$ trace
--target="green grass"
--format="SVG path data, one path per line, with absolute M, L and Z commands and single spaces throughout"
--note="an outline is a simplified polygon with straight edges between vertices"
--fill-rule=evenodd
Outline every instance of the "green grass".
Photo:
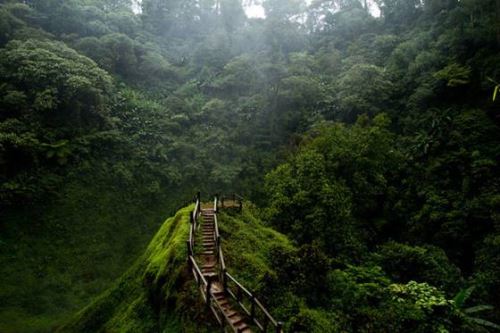
M 143 198 L 133 189 L 128 191 L 114 185 L 114 180 L 105 175 L 93 174 L 87 177 L 80 175 L 72 180 L 68 180 L 64 187 L 58 190 L 60 195 L 43 204 L 33 204 L 4 212 L 0 219 L 0 332 L 51 332 L 63 321 L 90 302 L 94 297 L 108 288 L 135 260 L 144 250 L 164 218 L 172 209 L 173 204 L 161 195 L 151 198 Z
M 189 233 L 189 213 L 194 209 L 192 205 L 178 211 L 174 217 L 168 219 L 156 234 L 143 254 L 135 262 L 124 275 L 115 282 L 110 288 L 70 319 L 58 332 L 208 332 L 214 332 L 218 331 L 211 316 L 207 311 L 196 288 L 193 278 L 187 267 L 187 250 L 186 243 Z
M 164 223 L 147 248 L 144 254 L 140 256 L 124 275 L 109 289 L 72 318 L 69 323 L 61 328 L 60 332 L 158 332 L 161 328 L 158 320 L 158 316 L 166 305 L 175 300 L 178 293 L 177 285 L 184 277 L 187 253 L 185 243 L 189 233 L 189 212 L 193 210 L 191 206 L 178 211 L 175 217 L 169 219 Z
M 156 332 L 217 332 L 212 315 L 206 310 L 187 266 L 186 242 L 189 231 L 189 214 L 193 206 L 183 208 L 161 225 L 156 222 L 161 214 L 171 209 L 160 200 L 137 201 L 132 194 L 106 187 L 104 182 L 98 181 L 82 186 L 83 179 L 66 185 L 59 200 L 46 205 L 10 212 L 3 221 L 0 243 L 0 332 Z M 263 276 L 273 273 L 268 254 L 274 249 L 290 249 L 292 246 L 286 237 L 268 228 L 247 208 L 241 214 L 228 210 L 218 215 L 228 271 L 251 290 L 258 292 Z M 148 246 L 147 241 L 156 232 Z
M 221 232 L 223 249 L 228 272 L 236 278 L 252 291 L 256 291 L 260 290 L 262 280 L 265 274 L 275 274 L 270 264 L 270 258 L 269 256 L 272 251 L 291 251 L 294 247 L 287 237 L 280 233 L 266 226 L 254 213 L 252 206 L 248 204 L 241 213 L 231 209 L 223 211 L 219 215 L 219 227 Z
M 187 268 L 187 254 L 186 243 L 189 233 L 189 214 L 193 208 L 192 205 L 178 211 L 175 216 L 167 220 L 162 226 L 145 251 L 121 278 L 116 281 L 109 289 L 79 312 L 61 328 L 59 332 L 214 332 L 218 331 L 211 314 L 206 309 L 196 288 L 193 277 Z M 265 226 L 248 209 L 241 213 L 220 213 L 220 227 L 224 237 L 223 244 L 228 266 L 231 273 L 252 290 L 258 290 L 264 274 L 274 274 L 269 260 L 269 252 L 274 249 L 291 250 L 292 246 L 286 237 Z

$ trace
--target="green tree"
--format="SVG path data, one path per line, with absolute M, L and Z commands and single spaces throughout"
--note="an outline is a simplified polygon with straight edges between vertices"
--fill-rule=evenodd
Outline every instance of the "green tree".
M 365 113 L 372 116 L 380 112 L 387 111 L 387 107 L 394 87 L 382 68 L 373 65 L 365 64 L 357 64 L 352 67 L 341 75 L 337 83 L 337 98 L 339 105 L 338 117 L 344 120 L 353 121 L 360 115 Z

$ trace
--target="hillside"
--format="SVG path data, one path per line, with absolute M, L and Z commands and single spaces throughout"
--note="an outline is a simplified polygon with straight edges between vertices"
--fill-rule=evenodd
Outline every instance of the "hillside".
M 59 328 L 57 332 L 181 332 L 214 332 L 218 331 L 211 316 L 206 310 L 196 289 L 196 285 L 192 276 L 187 269 L 187 255 L 186 244 L 189 234 L 189 216 L 194 206 L 189 206 L 180 210 L 172 217 L 166 220 L 143 253 L 121 278 L 89 305 L 79 312 L 66 324 Z M 234 216 L 224 215 L 221 220 L 221 226 L 224 236 L 224 248 L 227 254 L 227 263 L 232 274 L 258 292 L 262 290 L 264 276 L 275 274 L 270 262 L 272 250 L 294 249 L 288 240 L 283 236 L 266 227 L 249 212 Z

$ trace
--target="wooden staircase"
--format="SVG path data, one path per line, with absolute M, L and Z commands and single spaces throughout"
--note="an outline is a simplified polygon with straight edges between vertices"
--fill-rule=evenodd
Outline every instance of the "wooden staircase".
M 211 282 L 211 290 L 216 302 L 223 312 L 224 317 L 229 318 L 231 327 L 235 332 L 248 333 L 252 332 L 247 323 L 245 317 L 235 310 L 226 294 L 222 283 L 219 279 L 219 272 L 217 272 L 216 240 L 213 238 L 216 234 L 215 227 L 215 218 L 214 209 L 202 209 L 201 214 L 203 222 L 201 223 L 203 252 L 201 252 L 199 262 L 201 262 L 201 271 L 206 280 Z
M 217 216 L 217 212 L 220 207 L 218 197 L 215 198 L 213 208 L 202 208 L 199 192 L 194 209 L 191 215 L 191 225 L 189 238 L 187 242 L 188 252 L 188 263 L 203 299 L 224 332 L 249 333 L 256 331 L 282 333 L 282 323 L 275 321 L 259 300 L 227 272 L 222 251 Z M 241 212 L 242 206 L 242 197 L 237 206 Z M 198 246 L 195 254 L 195 244 L 200 241 L 202 247 Z M 201 228 L 201 236 L 197 236 Z

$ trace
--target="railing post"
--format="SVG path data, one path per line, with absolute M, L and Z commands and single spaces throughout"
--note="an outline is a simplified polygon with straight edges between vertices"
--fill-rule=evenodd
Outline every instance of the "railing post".
M 227 278 L 226 276 L 227 270 L 224 268 L 222 272 L 223 274 L 222 278 L 223 290 L 226 291 L 227 289 Z
M 218 210 L 219 200 L 219 196 L 218 192 L 215 196 L 216 204 L 214 208 L 214 213 L 218 213 L 219 209 Z
M 282 333 L 283 322 L 278 322 L 276 328 L 276 333 Z
M 252 322 L 255 318 L 255 297 L 252 293 L 251 300 L 251 316 Z
M 198 191 L 196 197 L 198 201 L 200 201 L 201 204 L 201 193 L 202 192 Z
M 238 286 L 237 285 L 238 290 L 237 294 L 236 297 L 237 295 L 237 300 L 238 302 L 242 300 L 242 291 L 240 287 Z
M 207 307 L 210 307 L 210 298 L 211 290 L 212 280 L 212 276 L 207 276 L 207 282 L 206 293 L 206 297 Z

